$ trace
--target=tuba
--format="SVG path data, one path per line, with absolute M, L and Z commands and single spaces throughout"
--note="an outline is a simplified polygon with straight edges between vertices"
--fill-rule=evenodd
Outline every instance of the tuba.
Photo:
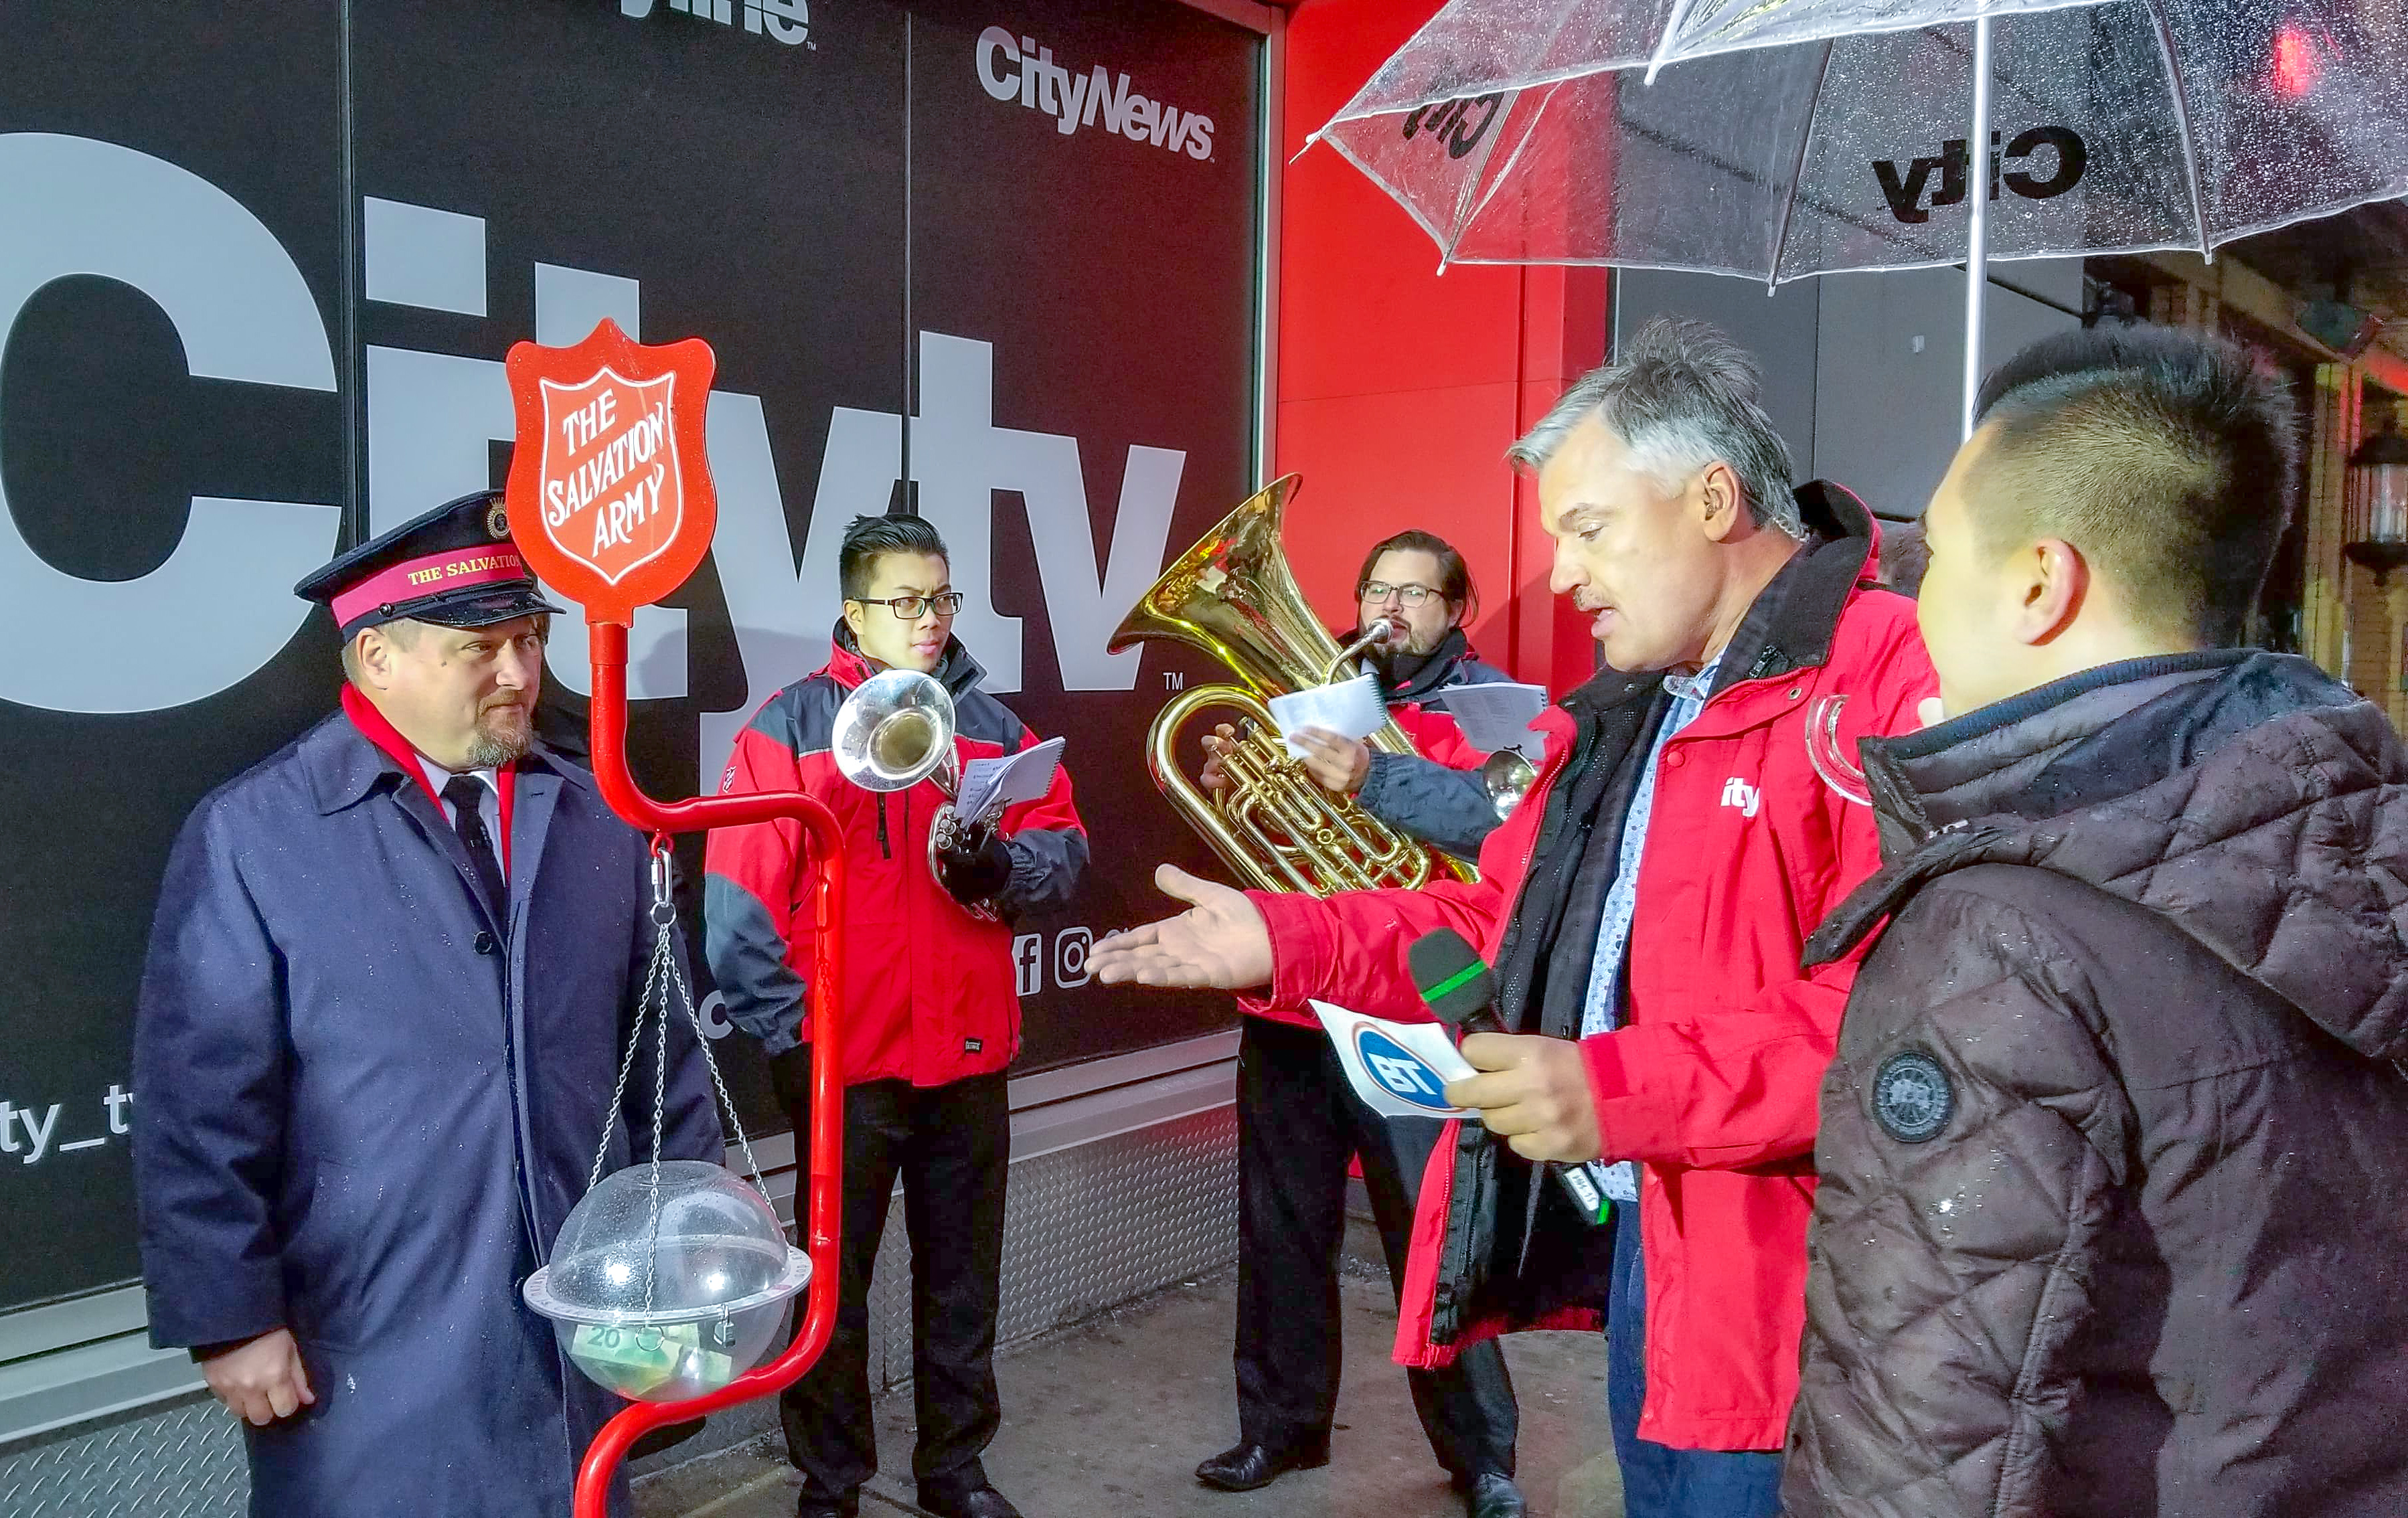
M 1203 650 L 1230 668 L 1240 683 L 1200 686 L 1177 696 L 1154 720 L 1149 733 L 1149 768 L 1159 790 L 1235 872 L 1258 888 L 1325 895 L 1345 889 L 1420 887 L 1437 872 L 1464 873 L 1442 853 L 1390 828 L 1346 797 L 1331 795 L 1288 756 L 1268 708 L 1268 698 L 1339 678 L 1352 656 L 1376 640 L 1378 631 L 1342 651 L 1315 619 L 1294 580 L 1280 544 L 1281 520 L 1300 479 L 1289 474 L 1245 500 L 1163 574 L 1111 636 L 1111 652 L 1147 639 L 1174 642 Z M 1207 708 L 1230 709 L 1247 719 L 1237 740 L 1221 751 L 1227 788 L 1219 798 L 1203 792 L 1176 764 L 1177 738 L 1189 719 Z M 1412 744 L 1392 720 L 1367 740 L 1374 750 L 1411 755 Z
M 964 820 L 953 804 L 960 790 L 961 769 L 954 743 L 956 722 L 953 699 L 939 680 L 918 671 L 887 669 L 864 681 L 839 706 L 831 733 L 830 754 L 843 779 L 863 789 L 882 793 L 906 790 L 924 780 L 933 780 L 948 798 L 931 823 L 926 863 L 932 875 L 939 873 L 939 856 L 960 841 L 993 827 L 1000 817 L 1000 808 L 979 819 Z M 997 913 L 982 903 L 964 909 L 982 920 L 997 921 Z

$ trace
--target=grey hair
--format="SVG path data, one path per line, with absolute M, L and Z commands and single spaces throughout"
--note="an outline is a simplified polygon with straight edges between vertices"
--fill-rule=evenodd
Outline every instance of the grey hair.
M 1639 467 L 1668 489 L 1678 489 L 1689 475 L 1720 461 L 1737 476 L 1753 521 L 1800 539 L 1806 536 L 1793 491 L 1793 462 L 1785 443 L 1759 402 L 1761 370 L 1756 360 L 1713 325 L 1692 321 L 1657 317 L 1621 344 L 1613 359 L 1579 379 L 1531 430 L 1507 451 L 1509 461 L 1534 471 L 1543 466 L 1575 427 L 1594 415 L 1623 441 Z

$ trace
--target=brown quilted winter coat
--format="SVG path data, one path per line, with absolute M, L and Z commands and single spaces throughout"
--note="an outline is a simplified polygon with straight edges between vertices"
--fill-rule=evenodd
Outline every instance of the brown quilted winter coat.
M 1856 982 L 1823 1095 L 1803 1371 L 1784 1496 L 1792 1517 L 2408 1514 L 2408 1080 L 2396 1063 L 2408 1051 L 2408 752 L 2377 709 L 2299 659 L 2226 651 L 2109 666 L 1910 737 L 1864 745 L 1889 863 L 1814 938 L 1809 961 L 1881 934 Z

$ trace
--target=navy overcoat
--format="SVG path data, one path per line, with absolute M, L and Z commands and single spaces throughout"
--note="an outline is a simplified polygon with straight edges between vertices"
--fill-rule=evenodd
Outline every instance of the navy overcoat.
M 585 1188 L 653 941 L 644 839 L 606 808 L 591 774 L 539 748 L 516 766 L 507 921 L 488 909 L 442 809 L 395 758 L 340 713 L 203 800 L 174 845 L 150 941 L 136 1021 L 135 1160 L 151 1337 L 161 1346 L 217 1345 L 288 1326 L 300 1342 L 317 1404 L 268 1429 L 249 1428 L 253 1513 L 281 1518 L 566 1514 L 575 1466 L 600 1423 L 622 1404 L 577 1373 L 518 1293 Z M 721 1161 L 721 1126 L 690 1026 L 672 1041 L 665 1153 Z M 608 1167 L 651 1153 L 652 1069 L 640 1059 Z

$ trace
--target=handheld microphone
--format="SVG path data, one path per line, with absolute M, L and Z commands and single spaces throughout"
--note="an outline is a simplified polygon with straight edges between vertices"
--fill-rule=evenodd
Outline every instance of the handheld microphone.
M 1415 939 L 1408 948 L 1409 967 L 1417 991 L 1435 1017 L 1464 1034 L 1507 1032 L 1496 1009 L 1496 982 L 1490 968 L 1458 932 L 1441 927 Z M 1599 1224 L 1609 1218 L 1611 1204 L 1600 1187 L 1602 1163 L 1583 1166 L 1541 1165 L 1555 1176 L 1585 1221 Z
M 1462 936 L 1449 928 L 1440 928 L 1414 940 L 1408 949 L 1409 967 L 1417 991 L 1435 1017 L 1465 1033 L 1506 1031 L 1495 1010 L 1496 984 L 1490 969 Z

